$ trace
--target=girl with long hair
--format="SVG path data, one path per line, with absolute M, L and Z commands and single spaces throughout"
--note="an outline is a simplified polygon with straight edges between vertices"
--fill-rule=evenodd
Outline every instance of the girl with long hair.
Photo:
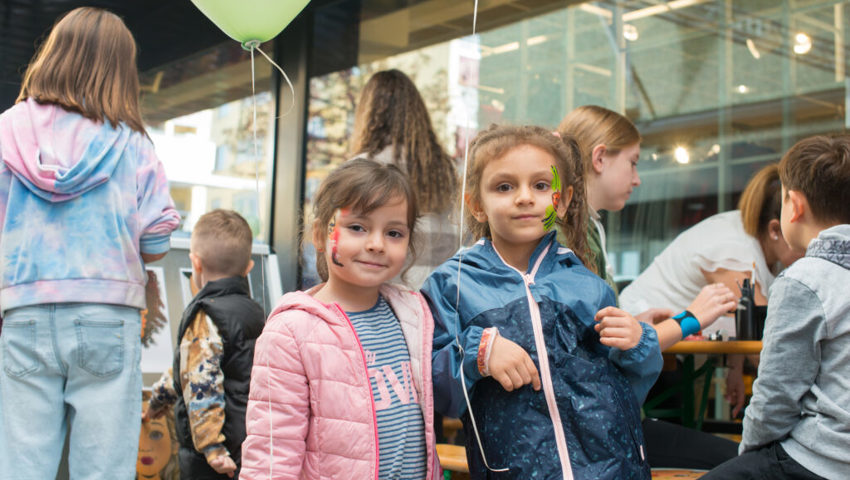
M 57 22 L 29 65 L 16 104 L 0 115 L 0 306 L 4 320 L 0 350 L 0 479 L 54 478 L 61 458 L 66 433 L 70 430 L 69 465 L 72 478 L 133 478 L 139 440 L 142 378 L 140 369 L 141 341 L 140 311 L 145 308 L 145 263 L 161 258 L 168 252 L 171 232 L 178 227 L 179 216 L 170 197 L 164 170 L 144 129 L 138 103 L 139 92 L 135 39 L 119 17 L 102 9 L 83 7 L 69 12 Z

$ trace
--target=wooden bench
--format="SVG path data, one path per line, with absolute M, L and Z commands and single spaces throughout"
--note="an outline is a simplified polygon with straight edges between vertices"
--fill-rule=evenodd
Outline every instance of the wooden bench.
M 436 447 L 440 463 L 445 472 L 445 478 L 459 480 L 464 478 L 468 478 L 468 468 L 465 448 L 462 446 L 447 444 L 437 444 Z
M 445 478 L 457 480 L 468 478 L 468 468 L 465 448 L 462 446 L 446 444 L 437 444 L 436 447 L 440 463 L 445 472 Z M 657 468 L 652 470 L 652 480 L 677 480 L 696 479 L 708 472 L 704 470 L 680 469 Z

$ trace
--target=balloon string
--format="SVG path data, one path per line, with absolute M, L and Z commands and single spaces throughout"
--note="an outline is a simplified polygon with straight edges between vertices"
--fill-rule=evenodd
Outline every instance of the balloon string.
M 487 461 L 482 442 L 472 410 L 472 406 L 467 391 L 463 369 L 463 364 L 465 357 L 465 352 L 459 338 L 458 333 L 460 329 L 459 307 L 461 292 L 461 271 L 463 254 L 464 230 L 464 219 L 466 195 L 466 185 L 469 155 L 470 122 L 472 114 L 467 110 L 464 140 L 464 155 L 460 202 L 459 235 L 459 247 L 457 277 L 456 286 L 457 284 L 455 311 L 457 323 L 457 328 L 455 332 L 455 340 L 461 357 L 460 368 L 460 377 L 462 385 L 462 389 L 468 412 L 483 463 L 488 470 L 495 472 L 507 472 L 509 468 L 492 468 Z M 474 1 L 472 37 L 476 34 L 478 6 L 478 0 Z
M 287 109 L 281 116 L 285 116 L 291 112 L 295 105 L 295 94 L 293 85 L 284 70 L 277 64 L 260 48 L 259 43 L 253 47 L 258 51 L 279 71 L 286 82 L 289 88 L 291 94 L 292 100 Z
M 257 213 L 259 218 L 259 210 L 261 202 L 259 175 L 259 149 L 257 133 L 257 114 L 255 84 L 255 75 L 254 48 L 250 48 L 251 68 L 252 103 L 253 111 L 253 121 L 252 125 L 254 149 L 255 180 L 255 184 L 257 200 Z M 273 446 L 271 401 L 269 400 L 268 404 L 269 412 L 269 478 L 272 479 L 274 461 Z M 263 308 L 265 309 L 266 301 L 266 291 L 264 263 L 264 259 L 261 259 L 260 266 L 261 264 Z M 270 370 L 268 358 L 266 359 L 267 377 L 267 388 L 269 392 L 271 391 L 270 378 L 268 374 Z M 259 49 L 258 45 L 253 47 Z

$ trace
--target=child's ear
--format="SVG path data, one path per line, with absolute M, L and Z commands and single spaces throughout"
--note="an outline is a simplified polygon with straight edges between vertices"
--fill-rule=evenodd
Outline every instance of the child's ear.
M 781 221 L 777 219 L 773 219 L 768 223 L 767 230 L 768 235 L 771 240 L 777 240 L 782 238 L 781 225 Z
M 604 144 L 599 144 L 594 147 L 591 152 L 592 168 L 597 174 L 601 174 L 604 168 L 604 156 L 608 150 Z
M 561 195 L 558 205 L 557 210 L 557 214 L 559 218 L 564 219 L 566 215 L 569 206 L 573 197 L 574 191 L 573 186 L 568 186 L 562 190 Z
M 324 252 L 327 239 L 327 229 L 323 229 L 318 227 L 318 222 L 314 222 L 312 230 L 312 242 L 317 252 Z
M 203 266 L 200 257 L 190 251 L 189 255 L 192 265 L 194 272 L 192 273 L 201 274 L 203 271 Z
M 484 223 L 487 222 L 487 216 L 481 207 L 480 202 L 473 199 L 470 194 L 466 194 L 465 197 L 466 204 L 474 218 L 480 223 Z
M 787 201 L 790 203 L 791 213 L 789 220 L 792 223 L 799 221 L 809 210 L 808 202 L 802 192 L 794 190 L 787 190 Z
M 250 259 L 243 275 L 243 276 L 247 277 L 253 268 L 255 264 L 256 263 L 252 260 L 254 259 Z

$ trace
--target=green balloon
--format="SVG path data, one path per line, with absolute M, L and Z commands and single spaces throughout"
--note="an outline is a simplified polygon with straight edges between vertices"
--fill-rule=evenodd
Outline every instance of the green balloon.
M 224 33 L 243 44 L 253 41 L 264 42 L 276 37 L 295 17 L 307 4 L 310 0 L 192 0 L 196 7 L 218 26 Z

